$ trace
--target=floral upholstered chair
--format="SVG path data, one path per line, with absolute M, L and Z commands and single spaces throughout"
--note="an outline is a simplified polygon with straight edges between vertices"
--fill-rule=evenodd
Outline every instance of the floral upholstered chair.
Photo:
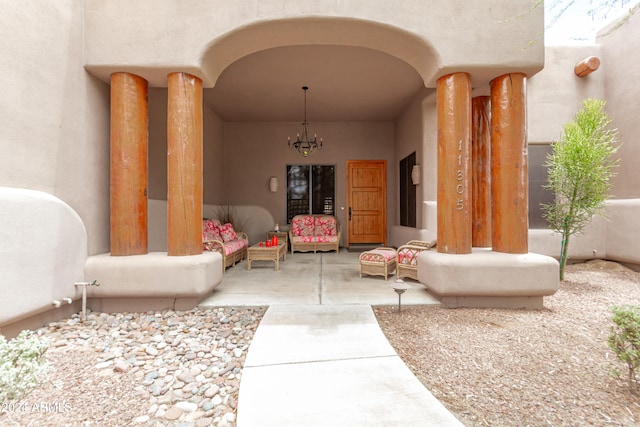
M 396 277 L 398 278 L 407 277 L 418 281 L 417 271 L 418 263 L 418 254 L 424 250 L 428 250 L 436 246 L 436 241 L 428 242 L 417 240 L 412 240 L 399 247 L 396 252 Z
M 223 256 L 223 271 L 228 267 L 235 264 L 245 258 L 248 245 L 248 237 L 246 233 L 235 231 L 231 223 L 222 224 L 217 219 L 205 219 L 203 221 L 203 228 L 202 235 L 204 251 L 218 251 Z

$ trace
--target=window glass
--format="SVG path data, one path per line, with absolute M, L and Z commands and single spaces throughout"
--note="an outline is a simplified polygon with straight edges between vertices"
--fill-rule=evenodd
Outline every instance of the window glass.
M 287 224 L 296 215 L 309 213 L 335 215 L 335 165 L 287 165 Z
M 528 150 L 529 191 L 529 228 L 535 229 L 548 228 L 548 223 L 544 218 L 541 203 L 549 204 L 553 202 L 554 198 L 553 192 L 543 187 L 547 184 L 547 169 L 545 166 L 547 155 L 552 153 L 552 146 L 548 145 L 529 145 Z
M 416 227 L 416 186 L 412 183 L 411 174 L 413 167 L 416 163 L 416 154 L 414 151 L 413 153 L 401 160 L 399 165 L 400 197 L 400 226 Z

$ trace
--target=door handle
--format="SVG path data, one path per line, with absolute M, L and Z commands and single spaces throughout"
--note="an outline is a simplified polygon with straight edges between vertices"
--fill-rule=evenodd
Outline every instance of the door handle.
M 352 209 L 350 206 L 348 211 L 349 215 L 349 221 L 351 221 L 352 213 Z

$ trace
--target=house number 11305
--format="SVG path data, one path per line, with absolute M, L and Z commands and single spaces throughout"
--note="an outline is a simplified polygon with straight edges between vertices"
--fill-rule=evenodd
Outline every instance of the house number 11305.
M 456 194 L 456 210 L 461 211 L 464 207 L 463 199 L 461 196 L 464 191 L 463 179 L 464 179 L 463 163 L 462 159 L 463 153 L 463 142 L 461 138 L 458 143 L 457 168 L 456 176 L 457 184 L 455 188 Z

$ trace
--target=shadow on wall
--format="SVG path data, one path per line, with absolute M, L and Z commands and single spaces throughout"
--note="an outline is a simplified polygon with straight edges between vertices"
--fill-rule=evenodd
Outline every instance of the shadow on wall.
M 235 206 L 203 205 L 203 217 L 208 218 L 218 218 L 220 212 L 228 209 L 233 213 L 237 223 L 241 225 L 237 231 L 243 231 L 247 233 L 250 245 L 265 240 L 267 231 L 273 230 L 275 225 L 275 221 L 271 213 L 263 207 L 250 205 Z M 167 201 L 150 199 L 148 202 L 148 214 L 149 252 L 167 252 Z

